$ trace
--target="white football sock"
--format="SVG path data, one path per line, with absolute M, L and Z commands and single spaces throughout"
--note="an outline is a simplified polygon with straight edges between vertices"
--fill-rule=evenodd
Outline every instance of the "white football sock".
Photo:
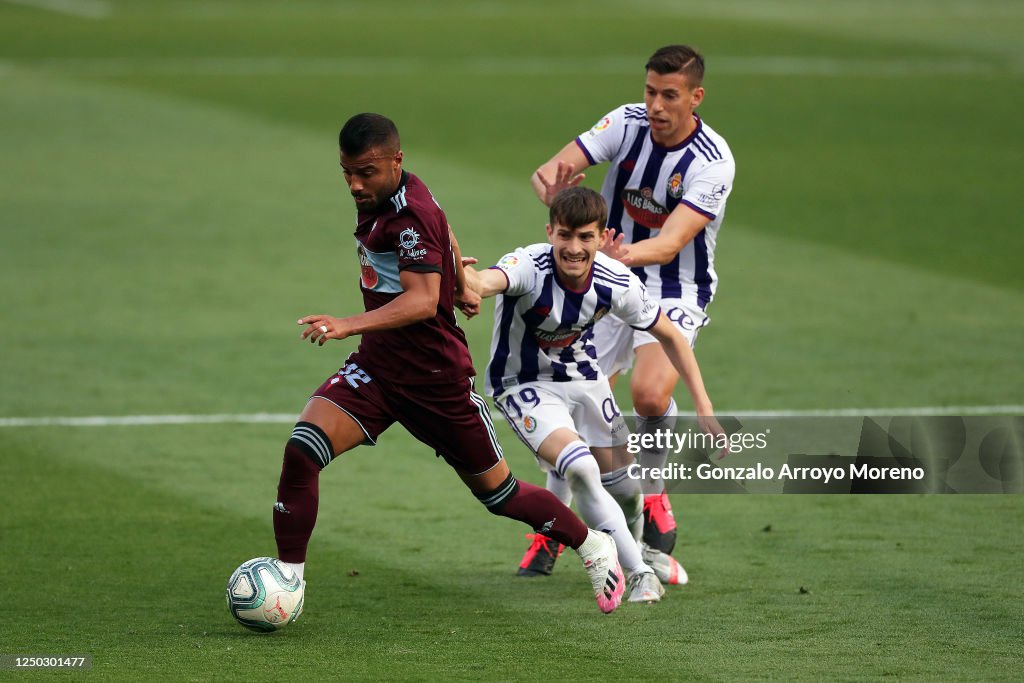
M 627 573 L 652 571 L 643 561 L 639 547 L 627 524 L 622 510 L 611 495 L 601 484 L 601 474 L 596 461 L 586 445 L 581 441 L 574 441 L 564 448 L 556 460 L 556 469 L 570 484 L 581 517 L 590 528 L 608 532 L 616 543 L 620 564 Z
M 621 508 L 630 531 L 638 542 L 641 538 L 644 523 L 643 516 L 643 496 L 639 479 L 632 478 L 628 476 L 629 465 L 614 471 L 602 474 L 601 479 L 603 487 L 609 492 Z
M 674 430 L 677 416 L 677 407 L 674 399 L 670 399 L 670 404 L 662 416 L 637 416 L 637 434 L 655 434 L 660 430 Z M 668 449 L 667 445 L 663 448 L 641 448 L 638 460 L 642 468 L 655 468 L 660 470 L 665 467 L 668 459 Z M 664 480 L 649 476 L 643 479 L 643 494 L 658 494 L 664 491 Z
M 285 565 L 289 567 L 293 570 L 300 580 L 304 580 L 304 563 L 294 563 L 284 562 Z
M 568 481 L 562 477 L 554 470 L 548 470 L 547 477 L 546 488 L 558 498 L 567 507 L 571 506 L 573 496 L 571 488 Z

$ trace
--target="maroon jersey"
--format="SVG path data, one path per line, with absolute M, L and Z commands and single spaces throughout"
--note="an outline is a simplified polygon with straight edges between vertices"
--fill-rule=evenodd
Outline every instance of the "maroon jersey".
M 384 306 L 402 293 L 399 274 L 403 270 L 441 273 L 440 294 L 434 318 L 395 329 L 364 333 L 357 351 L 350 359 L 371 371 L 373 375 L 397 384 L 426 384 L 455 382 L 475 374 L 465 335 L 457 325 L 454 311 L 455 265 L 446 216 L 424 183 L 415 175 L 403 171 L 399 186 L 395 192 L 372 212 L 358 212 L 355 234 L 361 269 L 361 286 L 365 309 L 369 311 Z

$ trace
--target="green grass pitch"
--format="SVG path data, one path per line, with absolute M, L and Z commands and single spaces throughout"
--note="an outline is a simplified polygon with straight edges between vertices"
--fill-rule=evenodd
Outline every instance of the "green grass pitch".
M 675 41 L 696 44 L 708 57 L 704 118 L 728 139 L 738 160 L 737 182 L 717 249 L 721 286 L 696 352 L 718 411 L 1021 405 L 1024 401 L 1024 276 L 1019 184 L 1024 96 L 1024 10 L 1016 2 L 660 2 L 351 2 L 23 0 L 0 3 L 0 417 L 298 412 L 309 393 L 355 346 L 354 339 L 316 350 L 298 342 L 297 316 L 357 311 L 351 204 L 337 166 L 336 129 L 350 114 L 370 109 L 393 116 L 402 131 L 407 167 L 424 178 L 448 213 L 465 252 L 491 262 L 513 246 L 542 239 L 545 214 L 527 184 L 532 169 L 608 110 L 642 97 L 642 64 L 653 48 Z M 332 465 L 321 479 L 321 514 L 309 553 L 306 615 L 286 632 L 259 637 L 233 624 L 223 604 L 224 582 L 242 560 L 275 552 L 270 516 L 287 424 L 0 428 L 0 565 L 4 588 L 0 654 L 91 654 L 93 677 L 130 680 L 751 679 L 1012 679 L 1022 666 L 1024 509 L 1020 496 L 677 496 L 682 558 L 693 581 L 658 604 L 600 615 L 574 558 L 565 557 L 549 580 L 515 579 L 526 527 L 488 515 L 441 462 L 397 427 L 374 449 L 358 449 Z M 519 477 L 541 481 L 532 459 L 501 424 L 507 456 Z M 490 307 L 465 326 L 479 367 L 487 360 Z

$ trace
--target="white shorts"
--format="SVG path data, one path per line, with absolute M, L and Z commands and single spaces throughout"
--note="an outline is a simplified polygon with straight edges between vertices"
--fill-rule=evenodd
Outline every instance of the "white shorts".
M 614 315 L 607 315 L 595 324 L 592 342 L 597 350 L 599 365 L 603 373 L 609 377 L 627 371 L 632 367 L 636 348 L 648 344 L 658 342 L 650 332 L 635 329 L 624 323 Z M 680 331 L 693 348 L 700 329 L 709 324 L 710 318 L 694 301 L 681 299 L 662 299 L 660 303 L 663 313 Z
M 619 446 L 627 442 L 629 432 L 606 379 L 602 377 L 595 381 L 583 380 L 564 382 L 539 381 L 514 386 L 495 399 L 495 405 L 504 416 L 518 436 L 536 453 L 544 440 L 559 428 L 567 428 L 579 435 L 580 439 L 592 447 L 608 447 Z

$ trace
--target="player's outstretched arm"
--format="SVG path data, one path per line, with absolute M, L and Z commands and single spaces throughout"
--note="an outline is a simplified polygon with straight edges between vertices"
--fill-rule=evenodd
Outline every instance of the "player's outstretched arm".
M 399 328 L 428 319 L 436 315 L 439 298 L 441 273 L 401 270 L 400 281 L 404 292 L 380 308 L 353 316 L 341 318 L 324 315 L 310 315 L 299 319 L 297 324 L 307 326 L 300 337 L 322 346 L 328 339 L 342 339 L 367 332 Z
M 653 237 L 626 246 L 620 256 L 611 255 L 626 265 L 633 267 L 669 263 L 711 220 L 684 204 L 680 204 L 670 214 L 661 230 Z
M 454 301 L 456 305 L 469 320 L 480 312 L 481 297 L 474 291 L 467 287 L 464 268 L 467 263 L 476 263 L 475 259 L 462 257 L 458 242 L 450 225 L 448 231 L 454 259 L 456 280 Z
M 674 367 L 683 379 L 691 396 L 701 429 L 714 436 L 725 435 L 725 432 L 715 417 L 713 407 L 706 391 L 698 364 L 692 349 L 677 328 L 662 313 L 649 332 L 657 338 Z M 724 457 L 728 452 L 727 446 L 721 450 L 719 458 Z
M 489 298 L 505 291 L 508 287 L 509 282 L 507 276 L 499 270 L 491 268 L 480 271 L 476 270 L 470 266 L 466 266 L 465 270 L 466 274 L 467 286 L 474 291 L 482 298 Z
M 575 172 L 590 166 L 590 162 L 575 141 L 568 144 L 551 159 L 536 170 L 531 178 L 531 183 L 538 197 L 546 206 L 550 205 L 555 196 L 560 190 L 576 186 L 585 178 L 585 174 Z

